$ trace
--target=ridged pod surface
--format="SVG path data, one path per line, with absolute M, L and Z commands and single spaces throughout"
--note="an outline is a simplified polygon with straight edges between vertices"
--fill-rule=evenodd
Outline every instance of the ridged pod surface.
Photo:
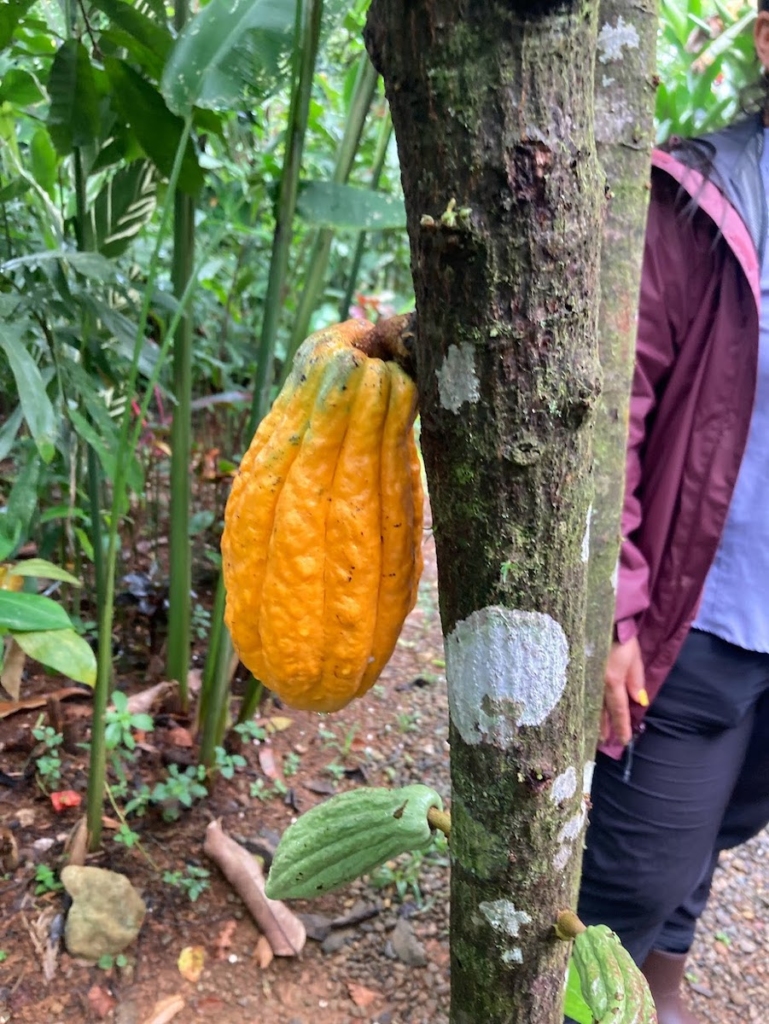
M 415 602 L 422 563 L 423 491 L 413 428 L 416 411 L 416 385 L 393 357 L 402 354 L 402 336 L 408 333 L 406 317 L 389 320 L 390 329 L 354 319 L 311 335 L 298 350 L 290 376 L 244 456 L 226 506 L 222 550 L 227 598 L 225 620 L 239 657 L 254 675 L 292 707 L 323 712 L 338 710 L 371 688 L 391 655 L 405 619 Z
M 644 976 L 622 944 L 618 936 L 606 924 L 588 927 L 575 937 L 572 955 L 579 976 L 582 995 L 598 1024 L 656 1024 L 657 1016 L 650 990 Z
M 431 842 L 432 834 L 428 819 L 430 808 L 442 809 L 442 802 L 438 793 L 424 785 L 414 784 L 393 790 L 371 787 L 363 787 L 340 794 L 311 809 L 285 831 L 277 848 L 266 883 L 266 894 L 272 899 L 311 898 L 340 887 L 404 852 L 424 849 Z

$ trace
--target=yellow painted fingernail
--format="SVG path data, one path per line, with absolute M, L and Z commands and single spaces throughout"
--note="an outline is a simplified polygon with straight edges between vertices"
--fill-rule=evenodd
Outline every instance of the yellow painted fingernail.
M 649 707 L 650 701 L 645 687 L 638 692 L 637 701 L 641 706 L 645 708 Z

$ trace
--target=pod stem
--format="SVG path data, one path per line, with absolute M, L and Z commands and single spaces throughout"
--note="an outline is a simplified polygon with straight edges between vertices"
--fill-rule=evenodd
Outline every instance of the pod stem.
M 416 373 L 415 346 L 416 332 L 416 314 L 412 312 L 380 320 L 366 336 L 354 342 L 354 346 L 370 357 L 395 362 L 414 380 Z
M 568 941 L 573 939 L 586 930 L 586 926 L 572 910 L 567 909 L 561 911 L 558 916 L 555 926 L 555 933 L 558 939 Z
M 427 817 L 428 823 L 432 829 L 436 829 L 442 832 L 449 838 L 451 829 L 451 818 L 449 813 L 441 810 L 436 807 L 432 807 L 428 809 Z

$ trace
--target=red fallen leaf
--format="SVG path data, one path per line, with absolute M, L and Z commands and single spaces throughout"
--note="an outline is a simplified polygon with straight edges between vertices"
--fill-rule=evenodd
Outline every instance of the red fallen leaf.
M 168 739 L 170 743 L 177 747 L 190 748 L 193 746 L 193 741 L 192 736 L 188 729 L 180 726 L 169 730 L 168 735 Z
M 50 794 L 51 803 L 55 811 L 59 813 L 63 810 L 80 806 L 82 799 L 80 794 L 72 790 L 57 791 Z
M 87 995 L 88 1003 L 92 1010 L 99 1018 L 103 1019 L 107 1017 L 117 1004 L 115 999 L 103 988 L 97 985 L 93 985 L 89 990 Z
M 364 1009 L 370 1006 L 378 998 L 378 993 L 363 986 L 352 982 L 347 982 L 347 987 L 351 998 L 357 1007 Z
M 276 765 L 273 751 L 270 746 L 263 744 L 258 747 L 258 758 L 261 770 L 268 779 L 273 780 L 277 779 L 279 775 Z

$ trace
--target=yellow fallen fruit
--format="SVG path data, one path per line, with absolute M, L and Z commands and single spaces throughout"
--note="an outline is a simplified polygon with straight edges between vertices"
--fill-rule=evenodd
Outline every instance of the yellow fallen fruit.
M 355 319 L 315 333 L 299 348 L 287 383 L 258 429 L 240 467 L 226 506 L 222 551 L 227 598 L 225 619 L 238 655 L 255 676 L 294 708 L 326 712 L 340 709 L 373 685 L 392 653 L 404 621 L 415 602 L 422 563 L 423 491 L 413 429 L 417 400 L 415 383 L 402 366 L 407 363 L 411 318 L 396 317 L 375 325 Z

